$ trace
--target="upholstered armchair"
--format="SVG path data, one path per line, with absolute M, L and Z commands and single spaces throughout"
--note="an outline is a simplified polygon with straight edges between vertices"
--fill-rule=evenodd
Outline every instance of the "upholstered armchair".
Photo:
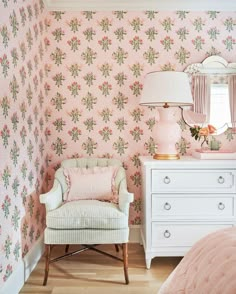
M 45 273 L 43 285 L 47 284 L 50 263 L 57 261 L 65 257 L 68 257 L 89 249 L 105 255 L 119 260 L 123 262 L 125 281 L 127 285 L 129 283 L 128 272 L 128 252 L 129 228 L 128 224 L 129 214 L 129 206 L 133 199 L 133 194 L 127 191 L 126 174 L 121 162 L 115 159 L 97 158 L 80 158 L 76 159 L 70 159 L 62 161 L 61 166 L 55 173 L 54 185 L 51 190 L 47 193 L 40 195 L 40 202 L 46 205 L 46 226 L 44 234 L 45 249 L 46 253 Z M 118 196 L 118 202 L 115 203 L 93 199 L 84 199 L 76 201 L 65 201 L 64 197 L 68 189 L 68 182 L 65 175 L 65 170 L 71 169 L 80 170 L 89 170 L 96 167 L 112 167 L 116 167 L 116 173 L 114 177 L 114 183 Z M 112 255 L 97 248 L 98 244 L 114 244 L 117 252 L 122 247 L 122 258 Z M 51 260 L 51 250 L 54 245 L 66 245 L 66 251 L 64 255 Z M 70 244 L 78 244 L 80 248 L 73 252 L 68 252 Z

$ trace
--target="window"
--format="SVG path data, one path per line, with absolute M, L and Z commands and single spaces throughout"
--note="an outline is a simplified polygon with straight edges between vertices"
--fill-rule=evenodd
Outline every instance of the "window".
M 229 123 L 231 122 L 230 106 L 229 99 L 229 95 L 228 84 L 223 83 L 221 84 L 211 84 L 210 113 L 210 124 L 211 124 L 217 128 L 221 128 L 226 122 Z

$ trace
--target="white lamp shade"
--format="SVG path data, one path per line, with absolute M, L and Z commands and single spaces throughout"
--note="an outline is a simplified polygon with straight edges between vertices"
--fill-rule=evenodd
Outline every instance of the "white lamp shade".
M 161 72 L 152 72 L 147 74 L 144 81 L 144 85 L 141 97 L 140 104 L 148 106 L 163 106 L 166 102 L 170 106 L 188 106 L 193 104 L 193 102 L 188 75 L 184 72 L 168 71 L 163 71 Z

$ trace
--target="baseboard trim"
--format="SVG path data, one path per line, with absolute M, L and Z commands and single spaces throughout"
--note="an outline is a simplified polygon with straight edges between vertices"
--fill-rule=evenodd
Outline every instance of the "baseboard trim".
M 36 242 L 29 252 L 26 255 L 19 263 L 17 267 L 13 272 L 12 274 L 4 284 L 2 288 L 0 290 L 0 294 L 7 294 L 5 293 L 14 294 L 18 294 L 21 289 L 40 259 L 44 251 L 44 247 L 43 236 L 41 236 Z
M 41 237 L 38 239 L 33 247 L 24 258 L 24 273 L 25 281 L 26 281 L 42 256 L 44 252 L 44 239 L 42 234 Z
M 139 243 L 141 242 L 140 233 L 140 225 L 130 225 L 129 243 Z

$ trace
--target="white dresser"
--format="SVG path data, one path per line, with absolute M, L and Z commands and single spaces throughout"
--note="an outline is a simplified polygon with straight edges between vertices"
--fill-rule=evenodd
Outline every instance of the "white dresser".
M 146 267 L 150 268 L 152 258 L 160 256 L 183 256 L 197 240 L 209 233 L 219 229 L 236 225 L 236 207 L 235 203 L 236 197 L 236 160 L 201 160 L 190 157 L 183 157 L 179 160 L 155 160 L 150 157 L 142 157 L 141 155 L 140 159 L 142 167 L 142 214 L 141 237 L 145 252 Z

